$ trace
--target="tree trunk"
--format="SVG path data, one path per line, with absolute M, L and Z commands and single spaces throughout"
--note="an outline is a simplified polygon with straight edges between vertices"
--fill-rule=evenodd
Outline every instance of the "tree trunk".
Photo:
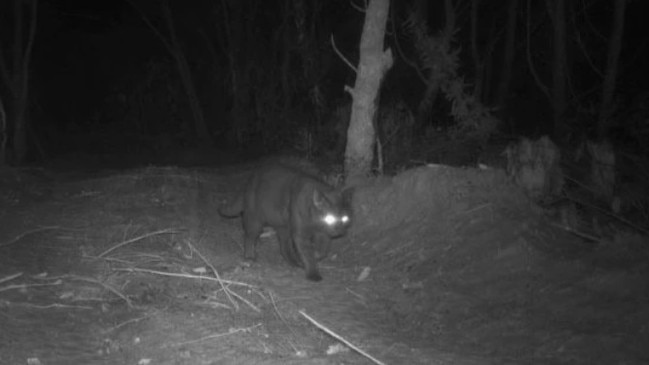
M 7 152 L 8 128 L 6 113 L 4 108 L 4 104 L 2 100 L 2 96 L 0 94 L 0 166 L 7 164 L 8 160 Z M 0 57 L 2 56 L 0 53 Z
M 291 38 L 295 33 L 296 29 L 291 27 L 291 23 L 290 14 L 292 13 L 291 4 L 292 6 L 291 0 L 284 0 L 283 5 L 284 9 L 283 14 L 283 19 L 282 24 L 277 31 L 281 33 L 278 38 L 281 38 L 282 42 L 281 51 L 281 76 L 280 74 L 282 93 L 283 105 L 282 112 L 287 113 L 292 103 L 292 95 L 290 81 L 290 74 L 294 71 L 291 66 L 291 55 L 292 45 Z
M 390 49 L 384 51 L 384 41 L 385 31 L 389 9 L 389 0 L 371 0 L 368 5 L 360 43 L 360 58 L 357 77 L 354 88 L 350 92 L 353 98 L 349 129 L 347 135 L 347 144 L 345 154 L 345 170 L 348 182 L 363 178 L 370 173 L 373 157 L 373 152 L 375 144 L 375 134 L 374 121 L 377 110 L 377 100 L 382 79 L 393 63 L 392 53 Z
M 205 121 L 203 112 L 199 97 L 196 90 L 191 73 L 191 70 L 176 34 L 172 16 L 168 3 L 164 1 L 163 6 L 163 10 L 170 34 L 170 39 L 169 50 L 172 54 L 177 66 L 183 87 L 188 100 L 194 124 L 194 132 L 199 144 L 205 146 L 211 145 L 211 137 Z
M 220 21 L 224 26 L 223 37 L 221 42 L 223 50 L 228 59 L 228 70 L 230 90 L 232 104 L 228 118 L 229 127 L 226 140 L 238 146 L 245 145 L 248 134 L 252 128 L 251 124 L 253 111 L 251 111 L 251 94 L 249 77 L 250 59 L 248 47 L 252 43 L 247 36 L 252 33 L 251 24 L 254 20 L 253 7 L 257 4 L 242 0 L 222 1 L 222 12 L 216 14 L 224 17 Z
M 475 77 L 474 80 L 474 90 L 473 95 L 477 97 L 480 101 L 482 96 L 482 90 L 484 79 L 484 60 L 480 58 L 480 53 L 478 49 L 478 42 L 477 38 L 478 26 L 478 13 L 480 0 L 472 0 L 471 5 L 470 22 L 471 54 L 474 66 Z
M 609 119 L 613 109 L 613 96 L 617 77 L 618 67 L 618 62 L 621 49 L 624 26 L 626 0 L 616 0 L 613 18 L 612 30 L 609 42 L 607 60 L 607 67 L 602 90 L 602 98 L 598 120 L 597 129 L 597 135 L 599 139 L 603 139 L 607 136 L 609 127 Z
M 509 0 L 508 14 L 507 19 L 506 40 L 505 40 L 503 61 L 496 98 L 496 105 L 503 106 L 508 96 L 512 73 L 515 47 L 516 33 L 516 24 L 518 0 Z
M 199 97 L 196 91 L 192 77 L 190 68 L 185 56 L 178 50 L 179 53 L 173 55 L 176 62 L 184 89 L 189 103 L 190 109 L 194 123 L 194 132 L 199 144 L 203 146 L 209 146 L 212 142 L 209 130 L 207 127 Z
M 23 1 L 15 0 L 14 5 L 14 39 L 10 53 L 13 57 L 10 70 L 5 62 L 4 55 L 0 48 L 0 74 L 2 81 L 11 95 L 8 99 L 13 105 L 9 108 L 12 112 L 10 117 L 4 121 L 5 127 L 4 133 L 10 133 L 2 137 L 11 141 L 8 144 L 12 147 L 14 164 L 24 164 L 27 153 L 27 129 L 28 118 L 27 107 L 29 100 L 29 84 L 31 57 L 37 26 L 37 17 L 38 1 L 34 0 L 24 3 L 30 8 L 29 21 L 29 31 L 25 42 L 23 30 Z M 7 124 L 11 123 L 11 127 Z
M 426 125 L 430 118 L 431 113 L 439 92 L 441 78 L 435 71 L 431 70 L 427 76 L 427 83 L 425 92 L 417 108 L 417 125 L 422 126 Z M 454 33 L 455 25 L 455 12 L 451 0 L 444 0 L 445 14 L 445 26 L 441 33 L 441 41 L 449 43 Z M 415 5 L 416 16 L 420 17 L 419 21 L 423 24 L 427 24 L 428 8 L 429 5 L 428 0 L 416 0 Z M 442 47 L 446 48 L 447 44 Z
M 25 162 L 27 154 L 27 125 L 28 121 L 26 117 L 26 100 L 16 100 L 14 103 L 15 110 L 13 120 L 14 125 L 12 138 L 13 146 L 13 156 L 15 164 L 19 165 Z
M 551 0 L 551 15 L 553 22 L 553 57 L 552 72 L 553 76 L 552 93 L 553 123 L 553 134 L 556 140 L 561 140 L 564 135 L 563 131 L 563 127 L 564 118 L 567 106 L 567 92 L 566 88 L 567 74 L 566 66 L 567 62 L 566 33 L 566 24 L 565 9 L 566 5 L 563 0 Z

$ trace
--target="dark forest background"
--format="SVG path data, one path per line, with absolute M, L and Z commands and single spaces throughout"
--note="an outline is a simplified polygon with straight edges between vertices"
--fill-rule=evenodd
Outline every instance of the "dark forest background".
M 0 124 L 1 163 L 18 165 L 47 163 L 62 157 L 93 156 L 92 163 L 181 163 L 172 158 L 187 150 L 214 155 L 230 153 L 243 158 L 288 151 L 332 162 L 342 161 L 351 99 L 343 87 L 353 85 L 358 58 L 365 3 L 360 1 L 273 0 L 112 1 L 8 0 L 0 3 L 0 96 L 3 108 Z M 500 147 L 517 137 L 549 135 L 561 148 L 574 148 L 586 140 L 609 140 L 615 148 L 644 159 L 649 155 L 649 67 L 646 2 L 618 0 L 516 0 L 498 1 L 464 0 L 407 0 L 392 1 L 385 41 L 394 54 L 394 64 L 382 83 L 376 126 L 385 166 L 400 167 L 425 161 L 462 165 L 478 163 L 492 146 Z

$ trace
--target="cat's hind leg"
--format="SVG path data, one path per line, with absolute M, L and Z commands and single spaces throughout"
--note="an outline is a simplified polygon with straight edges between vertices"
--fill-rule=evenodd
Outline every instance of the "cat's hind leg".
M 243 224 L 244 236 L 244 259 L 254 261 L 257 257 L 256 247 L 261 233 L 263 229 L 263 225 L 261 221 L 253 214 L 244 211 L 242 219 Z

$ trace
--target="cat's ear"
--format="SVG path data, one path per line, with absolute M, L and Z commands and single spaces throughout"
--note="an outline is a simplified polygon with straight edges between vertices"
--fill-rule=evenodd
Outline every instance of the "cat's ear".
M 313 203 L 316 208 L 320 210 L 326 209 L 327 205 L 327 199 L 325 195 L 319 190 L 314 188 L 313 193 Z

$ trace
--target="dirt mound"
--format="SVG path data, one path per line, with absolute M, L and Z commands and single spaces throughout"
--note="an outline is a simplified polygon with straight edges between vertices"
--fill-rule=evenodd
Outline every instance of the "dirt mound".
M 392 314 L 393 325 L 402 338 L 454 352 L 518 363 L 642 363 L 649 353 L 637 345 L 640 337 L 649 341 L 644 325 L 649 317 L 649 312 L 641 303 L 648 293 L 646 283 L 649 250 L 642 236 L 618 230 L 614 237 L 594 243 L 570 233 L 554 218 L 556 214 L 533 205 L 499 170 L 460 169 L 441 166 L 427 166 L 407 171 L 395 177 L 382 179 L 360 190 L 356 197 L 356 222 L 352 246 L 345 250 L 346 264 L 360 266 L 359 271 L 371 269 L 371 274 L 365 281 L 377 283 L 376 306 Z
M 390 177 L 383 177 L 355 190 L 353 232 L 335 243 L 333 256 L 321 264 L 325 281 L 316 285 L 305 280 L 302 271 L 283 263 L 273 236 L 265 233 L 256 264 L 241 262 L 241 229 L 239 220 L 222 220 L 217 213 L 218 203 L 240 189 L 250 166 L 216 169 L 145 168 L 122 172 L 59 174 L 47 171 L 4 171 L 0 176 L 0 307 L 0 363 L 87 364 L 97 363 L 206 364 L 364 364 L 372 361 L 343 344 L 346 340 L 387 364 L 570 363 L 642 363 L 647 361 L 647 251 L 642 237 L 622 232 L 592 245 L 561 228 L 547 213 L 532 205 L 499 171 L 425 166 Z M 333 333 L 328 333 L 306 318 L 302 312 Z

